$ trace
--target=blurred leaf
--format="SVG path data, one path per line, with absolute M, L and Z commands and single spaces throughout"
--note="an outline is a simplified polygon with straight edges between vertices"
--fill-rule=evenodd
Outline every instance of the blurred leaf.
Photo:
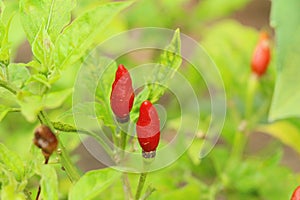
M 276 0 L 272 2 L 271 25 L 275 28 L 276 36 L 277 58 L 276 62 L 277 68 L 277 79 L 270 112 L 269 115 L 269 120 L 275 120 L 294 116 L 299 118 L 300 112 L 299 103 L 300 99 L 298 74 L 300 73 L 300 66 L 299 68 L 300 58 L 299 56 L 300 52 L 300 15 L 299 11 L 300 1 L 296 0 Z
M 104 125 L 108 127 L 115 128 L 115 126 L 112 114 L 108 107 L 107 108 L 106 103 L 100 102 L 102 103 L 94 102 L 86 102 L 78 104 L 77 104 L 70 110 L 64 113 L 61 117 L 66 117 L 69 115 L 80 115 L 80 119 L 88 121 L 99 119 L 100 120 L 104 123 Z M 87 126 L 93 123 L 86 123 Z M 87 127 L 84 128 L 90 130 L 92 130 Z
M 281 151 L 276 151 L 278 152 L 268 158 L 264 158 L 264 160 L 249 158 L 240 162 L 236 162 L 232 169 L 227 172 L 226 176 L 228 180 L 226 186 L 227 190 L 232 192 L 227 192 L 226 195 L 229 199 L 266 199 L 279 200 L 287 198 L 297 183 L 297 177 L 287 168 L 279 165 L 280 158 L 282 154 Z M 282 187 L 282 182 L 286 183 L 284 187 Z
M 177 70 L 181 66 L 182 60 L 180 54 L 181 50 L 180 32 L 178 28 L 175 32 L 173 37 L 170 43 L 164 50 L 162 54 L 160 55 L 159 64 L 155 66 L 150 82 L 136 97 L 134 103 L 133 108 L 131 112 L 131 118 L 134 122 L 137 119 L 140 105 L 144 100 L 148 100 L 152 102 L 152 103 L 156 103 L 164 93 L 167 89 L 166 85 L 169 80 L 172 79 Z
M 8 63 L 10 58 L 10 45 L 8 41 L 8 35 L 11 22 L 13 18 L 13 15 L 12 15 L 7 23 L 5 23 L 3 19 L 3 15 L 5 8 L 5 7 L 2 1 L 0 3 L 0 9 L 1 13 L 0 18 L 0 62 Z
M 231 20 L 224 20 L 207 29 L 203 33 L 203 38 L 202 43 L 205 48 L 212 57 L 214 61 L 218 67 L 222 75 L 228 95 L 236 94 L 236 93 L 245 91 L 245 86 L 249 80 L 250 72 L 250 61 L 253 50 L 257 41 L 257 32 L 253 29 L 244 26 L 235 21 Z
M 190 147 L 189 147 L 187 152 L 190 158 L 194 164 L 195 165 L 199 165 L 200 163 L 200 151 L 203 144 L 203 140 L 201 140 L 197 138 L 196 137 L 193 141 L 193 142 Z
M 68 97 L 72 94 L 73 89 L 65 89 L 65 90 L 53 92 L 49 93 L 45 95 L 43 103 L 45 108 L 52 109 L 56 108 L 62 105 L 67 98 Z
M 1 167 L 1 162 L 0 165 L 0 199 L 6 200 L 4 199 L 11 200 L 26 200 L 26 198 L 23 192 L 21 191 L 20 190 L 20 185 L 17 181 L 14 176 L 14 174 L 7 170 L 2 166 Z M 4 179 L 1 178 L 1 172 L 2 173 L 3 173 L 2 175 L 4 175 Z
M 153 75 L 153 82 L 151 82 L 155 84 L 149 85 L 150 90 L 149 99 L 152 102 L 157 102 L 159 99 L 164 93 L 166 89 L 165 85 L 169 79 L 173 78 L 174 75 L 180 66 L 182 62 L 181 55 L 181 49 L 180 32 L 178 28 L 175 32 L 171 42 L 170 43 L 163 52 L 160 57 L 159 63 L 160 64 L 155 67 Z
M 115 73 L 117 69 L 117 64 L 113 61 L 109 59 L 105 58 L 100 58 L 98 62 L 100 62 L 99 63 L 96 68 L 100 68 L 99 70 L 101 74 L 101 78 L 98 82 L 98 84 L 96 94 L 96 99 L 97 103 L 96 110 L 97 117 L 103 121 L 105 125 L 111 127 L 111 128 L 115 128 L 115 122 L 114 124 L 113 114 L 111 110 L 110 103 L 110 99 L 111 87 L 114 80 Z M 95 82 L 96 81 L 96 77 L 94 77 Z
M 0 92 L 1 100 L 0 104 L 3 105 L 5 105 L 7 107 L 13 107 L 17 105 L 17 100 L 16 96 L 9 91 L 3 88 L 0 88 Z
M 43 106 L 41 97 L 36 95 L 19 95 L 18 100 L 18 104 L 20 105 L 22 114 L 26 119 L 26 120 L 30 122 L 34 122 L 36 120 L 38 112 L 42 110 Z
M 31 76 L 29 80 L 29 82 L 32 81 L 36 81 L 40 83 L 41 83 L 49 88 L 51 88 L 51 86 L 48 80 L 45 76 L 46 75 L 40 74 L 35 74 Z
M 41 182 L 41 197 L 44 199 L 58 200 L 58 182 L 56 172 L 53 166 L 49 165 L 43 165 L 41 169 L 41 177 L 42 175 Z
M 13 84 L 18 88 L 22 88 L 22 87 L 27 80 L 29 79 L 30 75 L 29 70 L 25 67 L 22 65 L 14 63 L 10 63 L 8 67 L 9 78 L 9 82 Z
M 286 145 L 290 146 L 292 148 L 300 154 L 300 145 L 299 147 L 300 141 L 300 131 L 298 127 L 287 121 L 279 121 L 271 124 L 262 125 L 258 126 L 256 130 L 270 135 L 278 139 L 283 143 Z
M 73 106 L 73 113 L 81 114 L 90 118 L 98 119 L 102 120 L 105 125 L 110 127 L 114 129 L 115 125 L 112 112 L 110 106 L 110 93 L 112 84 L 114 80 L 115 72 L 117 69 L 116 62 L 108 58 L 99 56 L 99 52 L 93 51 L 85 61 L 83 70 L 80 71 L 80 74 L 77 80 L 78 85 L 74 86 L 77 93 L 75 91 L 73 101 L 77 104 Z M 86 95 L 81 95 L 84 93 Z
M 180 199 L 195 199 L 195 197 L 199 197 L 203 195 L 203 186 L 200 184 L 195 184 L 195 182 L 191 183 L 186 183 L 188 184 L 184 186 L 160 195 L 161 197 L 157 199 L 159 199 L 161 200 Z M 191 182 L 193 181 L 191 180 L 190 180 Z
M 132 2 L 116 2 L 112 3 L 105 4 L 93 9 L 79 17 L 74 20 L 69 26 L 65 28 L 63 32 L 58 38 L 55 44 L 56 50 L 54 53 L 55 65 L 63 68 L 73 63 L 83 56 L 86 51 L 93 43 L 94 38 L 105 29 L 105 28 L 115 15 L 119 13 L 122 10 L 129 6 Z
M 84 199 L 87 200 L 91 200 L 96 197 L 108 187 L 117 179 L 121 176 L 120 172 L 110 168 L 105 168 L 107 169 L 96 170 L 87 172 L 74 186 L 70 191 L 69 196 L 69 200 L 80 200 Z
M 32 50 L 33 54 L 37 60 L 49 69 L 51 69 L 53 66 L 51 54 L 54 48 L 54 45 L 45 27 L 45 24 L 42 24 L 34 39 L 34 40 L 32 43 Z
M 2 163 L 6 166 L 8 170 L 12 171 L 16 179 L 16 180 L 21 181 L 23 178 L 25 174 L 24 173 L 25 169 L 24 168 L 24 164 L 20 157 L 15 153 L 6 148 L 3 144 L 0 143 L 0 163 Z
M 71 18 L 71 11 L 75 5 L 75 0 L 44 0 L 40 1 L 34 0 L 20 0 L 20 11 L 22 24 L 25 31 L 27 35 L 27 38 L 31 44 L 32 44 L 39 31 L 42 31 L 42 34 L 45 31 L 50 35 L 51 41 L 56 41 L 56 39 L 61 32 L 64 26 L 65 26 L 70 22 Z M 44 30 L 41 30 L 41 25 L 43 24 L 45 25 Z
M 3 105 L 0 105 L 0 123 L 2 121 L 9 112 L 9 111 L 12 109 Z
M 4 17 L 3 16 L 3 14 L 5 7 L 5 6 L 2 0 L 0 0 L 0 18 Z
M 41 154 L 41 149 L 36 147 L 33 143 L 32 144 L 29 151 L 25 156 L 24 154 L 25 160 L 25 170 L 26 178 L 28 179 L 30 178 L 37 173 L 40 173 L 41 169 L 42 166 L 45 159 L 42 153 Z
M 132 7 L 131 12 L 126 13 L 127 20 L 130 27 L 152 26 L 155 27 L 165 27 L 165 25 L 171 20 L 167 17 L 164 16 L 167 14 L 169 13 L 163 13 L 160 8 L 159 10 L 158 3 L 161 3 L 160 2 L 153 0 L 152 1 L 146 0 L 138 0 Z M 136 17 L 138 16 L 144 16 L 142 17 Z M 153 20 L 155 19 L 161 19 L 159 20 Z M 147 13 L 147 15 L 143 14 Z
M 205 21 L 211 20 L 223 17 L 228 15 L 235 11 L 244 7 L 250 0 L 233 0 L 229 1 L 219 0 L 202 0 L 197 7 L 197 16 L 200 20 Z

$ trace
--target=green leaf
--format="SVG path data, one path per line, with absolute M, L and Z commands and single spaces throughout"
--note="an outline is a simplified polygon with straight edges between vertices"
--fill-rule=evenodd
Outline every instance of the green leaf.
M 49 93 L 45 95 L 43 103 L 45 108 L 51 109 L 56 108 L 62 105 L 67 98 L 72 94 L 73 89 L 65 89 L 65 90 Z
M 279 165 L 274 162 L 273 156 L 277 159 L 278 155 L 275 154 L 265 160 L 251 159 L 244 160 L 240 163 L 236 163 L 234 168 L 227 174 L 227 179 L 231 180 L 227 184 L 228 190 L 235 191 L 231 193 L 227 193 L 229 199 L 264 199 L 281 200 L 291 195 L 291 192 L 297 183 L 297 178 L 292 171 L 285 167 Z M 285 183 L 285 187 L 282 187 L 282 183 Z
M 276 62 L 277 68 L 277 79 L 274 92 L 271 109 L 269 115 L 269 120 L 273 120 L 296 116 L 296 117 L 300 117 L 300 110 L 299 106 L 300 96 L 299 90 L 300 90 L 299 82 L 297 74 L 300 74 L 300 56 L 299 58 L 300 50 L 300 12 L 299 14 L 300 1 L 296 0 L 276 0 L 272 2 L 271 25 L 275 28 L 276 36 L 277 58 Z
M 53 166 L 49 165 L 43 165 L 41 169 L 41 177 L 42 175 L 41 182 L 41 195 L 43 199 L 59 200 L 58 199 L 58 184 L 57 175 L 55 170 Z
M 194 184 L 187 184 L 186 186 L 167 192 L 163 193 L 160 198 L 157 198 L 161 200 L 179 199 L 192 199 L 196 197 L 201 197 L 199 196 L 203 195 L 203 191 L 205 190 L 203 186 L 202 185 L 193 183 Z
M 9 111 L 12 109 L 3 105 L 0 105 L 0 123 L 2 121 L 9 112 Z
M 153 82 L 154 84 L 149 85 L 150 92 L 148 101 L 149 100 L 152 102 L 157 102 L 159 99 L 164 93 L 166 89 L 165 85 L 174 75 L 180 66 L 182 62 L 181 55 L 180 57 L 181 49 L 180 32 L 178 28 L 175 32 L 171 42 L 170 43 L 165 49 L 161 55 L 160 58 L 159 63 L 160 64 L 155 67 L 153 75 Z
M 153 71 L 151 83 L 150 83 L 136 96 L 135 100 L 131 114 L 131 118 L 134 122 L 137 118 L 140 106 L 143 101 L 148 99 L 153 103 L 157 102 L 167 89 L 166 85 L 169 80 L 173 78 L 174 75 L 180 66 L 182 62 L 181 55 L 180 57 L 181 49 L 180 32 L 178 28 L 175 32 L 173 37 L 170 43 L 164 50 L 162 54 L 160 55 L 159 64 L 155 66 Z
M 50 35 L 51 41 L 55 41 L 58 36 L 61 32 L 64 27 L 70 22 L 71 18 L 71 11 L 75 6 L 76 3 L 75 0 L 20 0 L 20 11 L 22 24 L 27 36 L 27 38 L 31 44 L 32 44 L 40 29 L 42 24 L 45 24 L 44 30 Z
M 46 75 L 40 74 L 35 74 L 31 76 L 29 80 L 30 81 L 36 81 L 48 87 L 49 88 L 51 88 L 51 86 L 48 80 L 45 76 Z
M 24 117 L 30 122 L 34 122 L 36 120 L 37 116 L 37 115 L 43 108 L 42 98 L 40 96 L 34 95 L 29 95 L 23 94 L 25 95 L 19 94 L 18 99 L 18 104 L 19 104 L 21 108 L 21 112 Z
M 3 13 L 5 8 L 5 6 L 2 0 L 0 0 L 0 17 L 2 18 L 3 17 Z
M 22 200 L 26 200 L 25 194 L 21 191 L 19 190 L 23 188 L 19 188 L 24 186 L 18 183 L 14 176 L 15 175 L 6 169 L 5 170 L 5 166 L 2 166 L 0 162 L 0 199 L 5 199 Z M 1 180 L 1 173 L 3 173 L 4 177 L 5 178 Z
M 1 104 L 1 105 L 5 105 L 7 107 L 15 107 L 17 104 L 17 100 L 16 96 L 9 91 L 4 88 L 0 88 Z
M 221 17 L 226 16 L 239 9 L 240 9 L 246 5 L 250 0 L 234 0 L 230 1 L 218 0 L 202 0 L 197 7 L 197 16 L 199 20 L 206 21 L 216 19 Z M 214 10 L 213 11 L 213 12 L 210 11 Z
M 115 2 L 102 5 L 93 9 L 74 20 L 71 25 L 64 29 L 63 33 L 59 37 L 55 44 L 56 50 L 54 53 L 55 65 L 63 68 L 73 63 L 83 56 L 88 48 L 90 48 L 93 43 L 95 37 L 103 31 L 104 31 L 109 22 L 113 19 L 114 16 L 127 7 L 132 3 L 130 2 Z
M 115 127 L 113 116 L 110 106 L 110 97 L 111 87 L 114 80 L 115 72 L 117 70 L 117 66 L 115 62 L 108 58 L 99 56 L 99 52 L 93 51 L 85 61 L 83 70 L 80 71 L 80 76 L 77 80 L 78 86 L 74 87 L 77 91 L 81 91 L 77 98 L 75 91 L 75 96 L 74 101 L 76 104 L 73 108 L 73 112 L 79 114 L 81 113 L 89 118 L 97 118 L 103 121 L 106 126 L 113 128 Z M 80 95 L 85 92 L 85 96 Z M 85 86 L 82 88 L 80 87 Z
M 300 131 L 298 127 L 287 121 L 279 121 L 271 124 L 263 125 L 257 127 L 257 131 L 259 131 L 270 135 L 278 139 L 283 143 L 286 145 L 290 146 L 292 148 L 300 154 L 300 145 L 299 147 L 300 141 Z
M 254 49 L 258 38 L 258 33 L 253 29 L 246 27 L 235 21 L 231 20 L 223 20 L 203 31 L 202 35 L 203 35 L 202 43 L 204 47 L 208 52 L 218 67 L 220 71 L 227 90 L 227 94 L 230 96 L 234 95 L 235 96 L 239 93 L 245 91 L 245 86 L 249 81 L 250 71 L 250 61 L 253 49 Z
M 70 191 L 69 196 L 69 200 L 91 200 L 96 197 L 108 187 L 116 180 L 121 176 L 120 172 L 110 168 L 105 168 L 107 169 L 96 170 L 87 172 L 74 186 Z
M 24 171 L 25 171 L 24 166 L 24 164 L 20 157 L 15 153 L 6 148 L 3 144 L 0 143 L 0 163 L 4 164 L 7 168 L 8 170 L 12 171 L 17 181 L 21 181 L 23 178 L 25 174 Z
M 10 63 L 8 67 L 9 78 L 9 82 L 13 84 L 18 88 L 22 88 L 26 81 L 29 79 L 30 75 L 29 71 L 25 66 L 18 64 L 14 63 Z
M 50 35 L 48 34 L 44 24 L 42 24 L 32 44 L 32 50 L 33 54 L 37 60 L 41 63 L 46 67 L 50 69 L 53 67 L 52 64 L 52 59 L 51 55 L 54 48 L 54 44 L 53 43 L 51 40 Z
M 11 15 L 11 16 L 8 21 L 9 22 L 4 22 L 3 17 L 3 12 L 4 14 L 5 7 L 2 1 L 0 3 L 0 9 L 1 13 L 0 18 L 0 61 L 5 63 L 6 65 L 9 61 L 10 57 L 10 45 L 8 39 L 8 34 L 10 26 L 12 20 L 14 15 Z

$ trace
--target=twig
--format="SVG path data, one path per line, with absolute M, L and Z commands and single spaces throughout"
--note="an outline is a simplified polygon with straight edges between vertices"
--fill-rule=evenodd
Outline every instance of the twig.
M 38 200 L 41 192 L 41 186 L 39 183 L 38 191 L 36 196 L 36 200 Z M 45 159 L 44 163 L 45 165 L 48 164 L 49 158 L 49 156 L 46 157 L 45 155 Z
M 122 179 L 123 181 L 123 189 L 126 196 L 127 194 L 127 199 L 132 200 L 133 200 L 133 195 L 131 189 L 131 188 L 127 174 L 128 173 L 123 173 Z
M 147 175 L 147 172 L 143 173 L 141 173 L 140 176 L 138 185 L 136 193 L 135 200 L 139 200 L 141 195 L 141 193 L 143 189 Z
M 156 192 L 156 189 L 150 186 L 149 185 L 145 193 L 142 197 L 141 200 L 146 200 L 155 190 Z
M 59 142 L 59 146 L 61 150 L 61 154 L 59 154 L 61 158 L 61 163 L 65 170 L 71 182 L 75 182 L 79 180 L 80 176 L 79 172 L 77 170 L 74 166 L 70 159 L 64 146 L 61 142 L 58 136 L 57 138 Z M 48 118 L 47 113 L 43 112 L 45 111 L 40 111 L 39 115 L 38 113 L 38 117 L 43 123 L 43 124 L 47 125 L 51 130 L 55 130 L 53 125 Z

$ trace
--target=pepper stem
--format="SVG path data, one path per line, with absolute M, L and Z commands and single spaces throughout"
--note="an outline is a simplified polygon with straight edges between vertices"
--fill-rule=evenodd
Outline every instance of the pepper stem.
M 147 172 L 143 172 L 145 173 L 141 173 L 140 176 L 138 185 L 136 193 L 135 200 L 139 200 L 141 195 L 141 193 L 143 189 L 146 179 L 147 175 Z

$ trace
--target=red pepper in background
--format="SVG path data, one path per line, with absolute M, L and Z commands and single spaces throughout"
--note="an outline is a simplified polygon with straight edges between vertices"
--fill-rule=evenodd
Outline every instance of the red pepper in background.
M 132 81 L 130 75 L 128 71 L 124 66 L 124 65 L 120 64 L 116 72 L 115 79 L 112 85 L 112 90 L 110 98 L 110 104 L 113 111 L 115 115 L 117 120 L 122 123 L 127 122 L 129 119 L 129 114 L 132 108 L 134 99 L 134 91 L 132 85 Z
M 136 130 L 139 143 L 143 150 L 143 157 L 146 158 L 150 158 L 155 157 L 156 148 L 157 148 L 159 142 L 160 136 L 160 120 L 157 112 L 155 107 L 154 107 L 150 101 L 146 100 L 141 104 L 140 109 L 139 117 L 136 126 Z
M 260 35 L 260 38 L 258 43 L 253 53 L 251 64 L 252 72 L 253 73 L 260 77 L 261 76 L 266 72 L 270 59 L 271 55 L 270 50 L 270 43 L 269 36 L 266 32 L 262 32 Z
M 291 200 L 300 200 L 300 186 L 298 186 L 294 191 L 292 195 Z

